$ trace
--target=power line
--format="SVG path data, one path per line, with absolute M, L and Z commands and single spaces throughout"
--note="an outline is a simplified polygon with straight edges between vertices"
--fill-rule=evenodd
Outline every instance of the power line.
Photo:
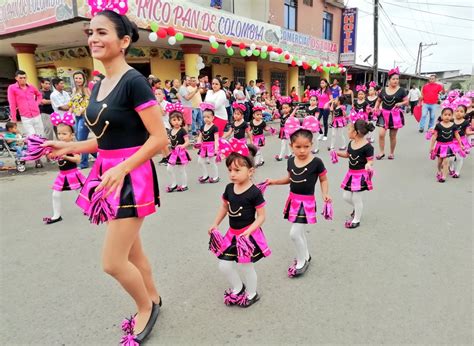
M 422 30 L 404 26 L 392 23 L 392 25 L 402 28 L 410 30 L 423 32 L 431 34 L 438 36 L 441 36 L 456 39 L 470 41 L 474 41 L 474 39 L 468 39 L 470 38 L 452 36 L 443 34 L 430 32 Z
M 459 17 L 447 15 L 448 14 L 444 14 L 432 12 L 419 9 L 411 8 L 412 10 L 435 15 L 442 16 L 455 19 L 468 21 L 473 22 L 474 20 L 466 18 Z M 406 9 L 406 7 L 401 5 L 388 2 L 384 1 L 385 4 L 389 5 Z
M 450 4 L 442 3 L 427 3 L 427 5 L 432 6 L 438 6 L 451 7 L 468 8 L 474 8 L 473 6 L 463 5 Z M 417 4 L 416 2 L 410 1 L 398 1 L 400 2 L 408 4 Z
M 384 22 L 380 21 L 381 26 L 379 27 L 383 30 L 381 30 L 385 37 L 386 37 L 387 41 L 393 49 L 394 51 L 398 56 L 400 58 L 406 62 L 406 60 L 402 55 L 396 46 L 396 45 L 393 40 L 387 32 L 389 31 L 387 30 L 386 30 Z

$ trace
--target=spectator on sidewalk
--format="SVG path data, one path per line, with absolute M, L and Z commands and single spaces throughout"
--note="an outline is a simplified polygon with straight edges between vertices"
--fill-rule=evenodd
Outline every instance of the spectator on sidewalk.
M 47 78 L 40 78 L 40 91 L 42 95 L 42 99 L 39 106 L 42 121 L 44 129 L 44 137 L 50 140 L 54 140 L 54 131 L 50 116 L 53 111 L 50 98 L 51 92 L 52 94 L 51 87 L 51 81 Z
M 9 86 L 7 92 L 9 105 L 10 107 L 11 121 L 15 123 L 17 120 L 16 115 L 18 110 L 22 123 L 24 132 L 27 136 L 35 134 L 44 136 L 44 128 L 39 107 L 42 100 L 42 95 L 36 87 L 27 83 L 27 77 L 25 72 L 19 69 L 15 74 L 16 83 Z M 43 167 L 40 160 L 36 160 L 36 168 L 41 168 Z
M 69 94 L 64 90 L 64 81 L 60 78 L 54 78 L 52 81 L 53 87 L 55 89 L 51 94 L 51 102 L 54 112 L 60 113 L 61 117 L 64 113 L 70 109 L 70 105 L 69 104 L 71 99 Z
M 410 111 L 412 115 L 414 111 L 414 107 L 418 104 L 421 94 L 420 90 L 415 86 L 417 85 L 412 85 L 409 92 L 409 97 Z
M 444 89 L 442 85 L 436 82 L 436 75 L 430 75 L 429 82 L 424 85 L 421 92 L 421 96 L 418 101 L 423 103 L 422 110 L 422 116 L 420 120 L 419 128 L 419 132 L 422 133 L 424 132 L 426 119 L 429 113 L 429 120 L 428 129 L 434 128 L 435 122 L 435 116 L 438 109 L 439 99 L 440 93 L 444 93 Z
M 194 94 L 191 99 L 192 105 L 192 128 L 191 130 L 193 135 L 195 136 L 203 125 L 203 121 L 202 114 L 200 107 L 202 100 L 199 87 L 197 81 L 195 77 L 190 77 L 190 84 L 188 87 L 188 91 L 191 92 L 198 90 Z
M 178 98 L 182 104 L 184 108 L 183 112 L 183 116 L 185 123 L 187 132 L 189 133 L 193 122 L 192 111 L 192 99 L 195 94 L 198 94 L 199 90 L 197 86 L 188 91 L 188 87 L 190 84 L 190 76 L 184 76 L 186 77 L 182 80 L 182 84 L 178 92 Z

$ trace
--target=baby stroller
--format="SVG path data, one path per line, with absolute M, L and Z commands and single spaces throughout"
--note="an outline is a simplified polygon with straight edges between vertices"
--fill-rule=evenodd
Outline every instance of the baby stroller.
M 14 160 L 16 166 L 16 170 L 21 173 L 25 171 L 26 169 L 26 162 L 19 157 L 18 156 L 9 145 L 3 135 L 4 134 L 0 134 L 0 155 L 3 157 L 9 157 Z

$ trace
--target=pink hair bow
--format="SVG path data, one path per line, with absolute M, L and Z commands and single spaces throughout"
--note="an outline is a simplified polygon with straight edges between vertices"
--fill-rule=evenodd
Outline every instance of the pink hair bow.
M 63 124 L 71 126 L 74 126 L 75 122 L 74 117 L 70 112 L 66 112 L 62 117 L 58 112 L 53 112 L 50 116 L 51 121 L 54 126 L 58 126 L 59 124 Z
M 447 99 L 443 101 L 441 105 L 441 109 L 444 109 L 449 108 L 453 110 L 456 108 L 454 103 L 452 102 L 448 99 Z
M 292 102 L 292 98 L 288 96 L 280 97 L 279 100 L 280 104 L 291 104 Z
M 246 109 L 245 105 L 240 103 L 234 102 L 232 104 L 232 108 L 234 109 L 238 109 L 242 111 L 243 112 L 247 111 L 246 110 Z
M 171 113 L 175 111 L 178 112 L 182 113 L 184 111 L 184 107 L 183 106 L 180 102 L 175 102 L 177 103 L 168 103 L 166 106 L 166 112 Z
M 220 137 L 219 142 L 219 153 L 227 157 L 232 153 L 236 153 L 240 154 L 244 156 L 248 156 L 249 154 L 249 150 L 246 144 L 243 143 L 237 139 L 233 138 L 232 138 L 228 141 Z
M 251 109 L 255 112 L 258 111 L 262 111 L 266 110 L 266 108 L 262 106 L 256 106 Z
M 203 102 L 200 104 L 200 108 L 202 111 L 209 110 L 215 110 L 215 106 L 214 105 L 210 103 Z
M 374 81 L 372 81 L 369 83 L 369 87 L 375 88 L 377 85 L 378 84 Z
M 465 96 L 463 97 L 474 98 L 474 90 L 469 90 L 471 91 L 467 91 L 464 95 Z
M 471 103 L 471 100 L 469 98 L 463 96 L 463 97 L 458 98 L 452 103 L 457 107 L 461 105 L 464 105 L 465 107 L 469 107 Z
M 91 15 L 94 16 L 99 12 L 107 10 L 113 11 L 120 15 L 125 15 L 128 10 L 128 4 L 126 0 L 88 0 L 88 3 L 91 10 Z
M 389 69 L 388 76 L 391 77 L 393 75 L 400 75 L 399 67 L 398 66 L 394 68 L 390 70 Z
M 313 116 L 309 116 L 305 118 L 304 119 L 302 124 L 300 126 L 300 120 L 292 116 L 287 121 L 285 125 L 284 130 L 287 136 L 291 136 L 292 134 L 298 130 L 303 129 L 311 131 L 311 132 L 315 132 L 319 131 L 320 125 L 318 120 Z
M 455 99 L 459 97 L 460 93 L 458 90 L 453 90 L 449 92 L 447 98 L 450 99 L 451 102 Z
M 317 97 L 319 96 L 319 92 L 317 90 L 311 89 L 309 92 L 309 97 Z
M 356 86 L 356 90 L 357 92 L 361 91 L 366 92 L 367 89 L 365 85 L 358 85 Z

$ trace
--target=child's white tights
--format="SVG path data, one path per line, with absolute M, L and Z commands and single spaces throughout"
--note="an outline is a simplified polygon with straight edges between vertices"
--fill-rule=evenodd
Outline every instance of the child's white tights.
M 281 143 L 280 152 L 278 158 L 282 159 L 283 157 L 284 159 L 285 153 L 289 156 L 291 152 L 289 146 L 289 140 L 287 139 L 281 139 Z
M 341 148 L 346 146 L 346 142 L 344 134 L 345 128 L 337 128 L 333 127 L 332 129 L 332 133 L 330 147 L 331 149 L 335 149 L 336 137 L 339 136 L 340 136 L 341 140 Z
M 293 224 L 290 230 L 290 237 L 293 242 L 295 246 L 296 252 L 296 257 L 297 263 L 295 268 L 300 269 L 305 265 L 305 261 L 309 259 L 309 254 L 306 236 L 305 235 L 305 224 L 293 223 Z
M 354 223 L 360 222 L 362 214 L 363 209 L 362 192 L 358 192 L 344 191 L 343 194 L 343 199 L 354 208 L 354 217 L 352 221 Z
M 201 167 L 202 171 L 202 177 L 209 177 L 213 179 L 217 179 L 218 177 L 218 168 L 216 162 L 216 157 L 212 157 L 206 158 L 198 157 L 198 162 Z M 207 159 L 209 160 L 210 171 L 210 175 L 209 175 L 207 167 Z
M 233 261 L 219 260 L 219 270 L 225 275 L 231 286 L 234 294 L 240 293 L 243 283 L 241 278 L 237 270 L 237 263 Z M 242 270 L 246 287 L 246 291 L 248 294 L 249 300 L 253 298 L 257 292 L 257 274 L 254 267 L 254 263 L 239 263 L 239 266 Z
M 53 190 L 52 195 L 53 217 L 52 215 L 51 219 L 55 220 L 59 218 L 61 215 L 61 191 L 59 191 Z
M 169 163 L 167 169 L 170 174 L 171 178 L 171 187 L 180 186 L 186 187 L 187 185 L 187 176 L 186 172 L 185 167 L 184 165 L 171 165 Z

